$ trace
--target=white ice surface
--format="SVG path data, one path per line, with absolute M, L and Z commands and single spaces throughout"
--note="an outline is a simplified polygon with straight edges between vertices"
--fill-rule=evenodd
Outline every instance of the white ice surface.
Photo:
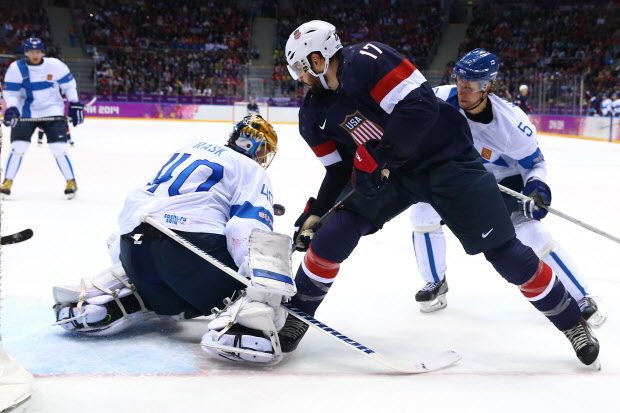
M 317 318 L 399 363 L 406 364 L 440 350 L 453 349 L 464 355 L 460 364 L 440 372 L 417 376 L 397 376 L 311 330 L 295 352 L 274 368 L 245 368 L 207 359 L 198 346 L 206 321 L 197 319 L 174 325 L 154 321 L 112 339 L 80 339 L 63 333 L 53 322 L 51 289 L 54 284 L 75 282 L 85 276 L 92 276 L 110 263 L 104 241 L 116 226 L 116 218 L 126 192 L 148 181 L 176 148 L 201 136 L 220 136 L 225 142 L 231 125 L 218 123 L 104 120 L 89 119 L 73 131 L 76 146 L 70 150 L 79 186 L 78 196 L 69 202 L 63 195 L 64 181 L 47 147 L 32 145 L 17 176 L 10 199 L 3 202 L 2 233 L 7 234 L 29 227 L 36 233 L 30 241 L 2 248 L 3 304 L 2 334 L 7 351 L 36 375 L 34 397 L 20 410 L 31 412 L 244 412 L 280 411 L 290 413 L 317 411 L 396 412 L 619 412 L 617 393 L 620 388 L 620 302 L 619 245 L 553 216 L 544 220 L 556 240 L 572 253 L 609 321 L 596 333 L 601 342 L 602 372 L 593 372 L 581 366 L 566 339 L 521 296 L 515 287 L 503 281 L 480 256 L 468 257 L 451 233 L 448 237 L 449 308 L 436 314 L 421 314 L 412 296 L 422 284 L 415 267 L 407 213 L 397 217 L 380 232 L 364 239 L 343 266 L 331 291 L 317 314 Z M 540 143 L 550 166 L 549 183 L 553 191 L 553 207 L 620 236 L 620 145 L 543 136 Z M 280 138 L 279 151 L 269 171 L 274 185 L 275 201 L 286 206 L 287 214 L 276 218 L 275 229 L 288 234 L 307 197 L 316 192 L 324 171 L 298 134 L 296 125 L 275 125 Z M 4 166 L 10 147 L 6 128 L 1 162 Z M 295 252 L 294 271 L 302 256 Z

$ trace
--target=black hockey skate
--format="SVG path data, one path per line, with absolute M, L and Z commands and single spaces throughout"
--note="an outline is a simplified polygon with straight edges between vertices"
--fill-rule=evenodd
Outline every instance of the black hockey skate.
M 448 292 L 448 286 L 445 276 L 442 281 L 438 283 L 428 283 L 420 290 L 415 294 L 415 299 L 420 305 L 420 311 L 426 313 L 437 311 L 446 307 L 447 303 L 446 293 Z
M 302 321 L 289 314 L 282 329 L 278 332 L 281 348 L 283 353 L 288 353 L 294 351 L 305 334 L 308 328 L 308 325 Z
M 599 327 L 606 321 L 606 317 L 599 312 L 597 304 L 593 298 L 589 296 L 584 296 L 578 303 L 581 313 L 584 319 L 588 321 L 589 325 L 595 328 Z
M 598 340 L 594 337 L 586 320 L 582 317 L 576 325 L 567 330 L 563 331 L 564 335 L 568 338 L 580 361 L 586 365 L 593 365 L 595 368 L 600 369 L 600 365 L 597 360 L 600 347 Z

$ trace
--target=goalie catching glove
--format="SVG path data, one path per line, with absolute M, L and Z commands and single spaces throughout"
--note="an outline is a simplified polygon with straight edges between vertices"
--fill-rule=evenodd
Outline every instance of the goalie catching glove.
M 292 277 L 291 256 L 291 238 L 285 235 L 254 229 L 250 237 L 250 256 L 240 270 L 241 274 L 250 278 L 250 284 L 241 297 L 216 314 L 216 318 L 209 323 L 207 333 L 202 337 L 201 345 L 206 352 L 219 358 L 234 361 L 270 364 L 277 364 L 282 358 L 282 352 L 277 332 L 282 329 L 286 318 L 286 312 L 281 304 L 296 294 L 296 288 Z

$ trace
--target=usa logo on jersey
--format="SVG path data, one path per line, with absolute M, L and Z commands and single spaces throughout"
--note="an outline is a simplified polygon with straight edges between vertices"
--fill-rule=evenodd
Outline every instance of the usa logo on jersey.
M 381 140 L 383 134 L 383 130 L 380 126 L 364 117 L 358 110 L 352 114 L 347 115 L 344 120 L 339 126 L 343 128 L 350 134 L 355 142 L 359 145 L 361 145 L 372 139 Z

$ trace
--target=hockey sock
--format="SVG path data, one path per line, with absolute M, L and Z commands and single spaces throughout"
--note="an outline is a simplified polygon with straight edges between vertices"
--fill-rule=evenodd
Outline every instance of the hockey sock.
M 11 143 L 11 152 L 7 161 L 5 179 L 13 180 L 17 174 L 22 162 L 23 157 L 30 146 L 30 142 L 22 141 L 15 141 Z
M 445 235 L 440 227 L 431 232 L 413 232 L 412 236 L 419 272 L 423 279 L 427 282 L 439 283 L 444 278 L 446 271 L 446 244 Z
M 514 238 L 499 247 L 485 252 L 485 257 L 504 278 L 511 283 L 517 285 L 526 298 L 540 311 L 559 329 L 563 331 L 575 325 L 581 316 L 577 302 L 573 299 L 560 281 L 558 281 L 550 266 L 539 259 L 532 249 L 523 245 L 518 239 Z
M 578 301 L 582 299 L 587 293 L 587 285 L 585 280 L 578 269 L 572 261 L 569 255 L 565 253 L 557 244 L 556 247 L 543 259 L 553 270 L 562 283 L 572 296 L 574 298 Z
M 313 316 L 325 297 L 332 284 L 335 277 L 339 271 L 340 263 L 327 260 L 317 256 L 310 246 L 297 272 L 295 280 L 297 288 L 297 294 L 290 300 L 292 305 Z
M 546 316 L 559 330 L 564 331 L 574 326 L 582 316 L 576 300 L 572 298 L 564 286 L 556 276 L 551 268 L 545 262 L 540 261 L 539 267 L 533 276 L 526 282 L 519 286 L 522 293 L 532 304 L 532 305 Z
M 69 157 L 67 153 L 67 148 L 68 146 L 66 142 L 50 143 L 49 145 L 50 149 L 56 160 L 58 166 L 65 179 L 66 180 L 75 179 L 72 164 Z

